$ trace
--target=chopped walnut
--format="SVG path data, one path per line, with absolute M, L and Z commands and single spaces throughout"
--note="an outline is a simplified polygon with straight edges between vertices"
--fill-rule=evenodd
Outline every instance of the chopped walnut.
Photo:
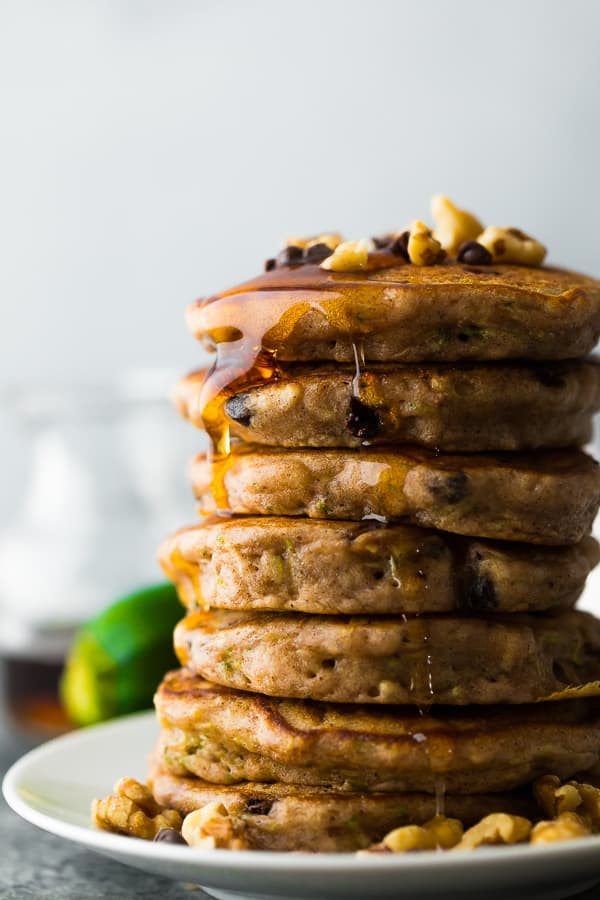
M 436 846 L 442 849 L 449 849 L 453 847 L 462 839 L 463 833 L 463 826 L 459 819 L 449 818 L 440 815 L 433 818 L 427 822 L 424 826 L 435 838 L 436 842 Z
M 102 799 L 95 799 L 92 804 L 92 818 L 97 827 L 108 831 L 149 840 L 153 839 L 161 829 L 173 829 L 177 831 L 181 830 L 182 820 L 181 815 L 173 809 L 166 809 L 157 804 L 147 787 L 130 778 L 123 778 L 115 786 L 113 794 Z
M 556 817 L 567 812 L 574 812 L 594 831 L 600 831 L 600 789 L 588 784 L 571 781 L 561 785 L 560 780 L 555 776 L 544 776 L 536 781 L 533 789 L 535 798 L 546 815 Z
M 421 826 L 415 825 L 406 825 L 393 830 L 384 837 L 381 843 L 369 848 L 371 852 L 379 851 L 385 848 L 395 853 L 437 849 L 448 849 L 456 845 L 461 839 L 463 832 L 463 826 L 459 820 L 447 818 L 443 816 L 436 816 Z
M 444 255 L 440 242 L 433 237 L 429 228 L 421 220 L 416 220 L 410 225 L 407 249 L 410 262 L 419 266 L 423 266 L 432 265 L 440 261 Z
M 581 817 L 575 813 L 566 811 L 560 814 L 554 819 L 550 821 L 541 821 L 534 826 L 531 832 L 530 840 L 531 844 L 538 844 L 549 843 L 573 839 L 587 836 L 591 834 L 591 830 Z
M 414 851 L 431 850 L 436 849 L 436 841 L 434 835 L 424 827 L 416 825 L 406 825 L 389 832 L 383 839 L 382 844 L 393 852 L 398 853 Z
M 541 266 L 546 254 L 546 248 L 538 241 L 516 228 L 500 228 L 492 226 L 485 229 L 477 238 L 477 242 L 483 246 L 491 253 L 494 262 L 530 266 Z
M 232 849 L 237 850 L 250 849 L 251 845 L 246 835 L 246 830 L 242 820 L 231 815 L 222 803 L 216 801 L 205 805 L 189 814 L 185 817 L 182 828 L 182 835 L 189 845 L 206 849 Z
M 341 243 L 334 249 L 333 253 L 321 262 L 321 268 L 332 271 L 341 272 L 354 271 L 363 269 L 367 266 L 370 243 L 366 240 L 360 240 L 356 241 L 348 241 Z
M 473 849 L 485 845 L 510 844 L 522 842 L 527 840 L 531 831 L 531 822 L 524 818 L 517 816 L 501 813 L 495 813 L 487 816 L 474 826 L 465 832 L 460 842 L 455 845 L 454 850 Z
M 462 244 L 470 241 L 474 241 L 483 230 L 481 222 L 470 213 L 455 206 L 445 195 L 435 195 L 431 201 L 431 212 L 435 225 L 433 236 L 448 254 L 455 255 Z

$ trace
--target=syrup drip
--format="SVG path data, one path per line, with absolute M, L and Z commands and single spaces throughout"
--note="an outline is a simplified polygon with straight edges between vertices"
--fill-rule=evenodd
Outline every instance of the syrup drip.
M 191 609 L 196 606 L 198 599 L 201 595 L 199 579 L 199 570 L 197 565 L 192 563 L 185 559 L 179 550 L 175 549 L 171 552 L 169 559 L 171 568 L 170 577 L 175 581 L 179 595 Z M 207 608 L 202 602 L 201 604 L 202 608 Z
M 409 685 L 419 717 L 423 720 L 427 716 L 435 694 L 433 680 L 433 661 L 430 645 L 430 634 L 427 619 L 417 614 L 409 618 L 405 613 L 401 613 L 400 618 L 409 631 L 412 643 L 416 644 L 416 655 L 411 670 Z M 414 734 L 412 738 L 421 744 L 428 759 L 430 771 L 435 774 L 435 816 L 443 816 L 445 808 L 445 778 L 437 769 L 439 762 L 434 756 L 435 752 L 425 731 Z M 396 574 L 395 560 L 391 556 L 390 561 L 392 577 L 399 590 L 403 586 Z M 448 747 L 443 749 L 441 765 L 443 766 Z
M 230 454 L 231 446 L 228 421 L 224 411 L 225 402 L 229 397 L 250 387 L 258 386 L 280 376 L 278 357 L 291 334 L 300 327 L 304 316 L 323 320 L 351 344 L 357 368 L 353 389 L 359 391 L 360 369 L 364 365 L 363 338 L 373 327 L 372 300 L 374 285 L 366 283 L 365 273 L 358 273 L 350 279 L 328 275 L 313 265 L 284 270 L 285 289 L 278 290 L 281 273 L 265 282 L 265 276 L 227 292 L 194 304 L 189 313 L 192 331 L 200 336 L 207 348 L 216 352 L 216 358 L 203 383 L 198 403 L 198 415 L 210 439 L 210 459 L 217 465 Z M 384 254 L 373 254 L 369 264 L 370 269 L 399 265 L 398 258 Z M 225 499 L 215 481 L 217 508 L 224 508 Z M 307 279 L 321 287 L 306 287 Z M 383 294 L 390 287 L 383 282 L 380 287 Z M 343 294 L 339 289 L 342 282 L 344 286 Z
M 216 360 L 204 380 L 199 399 L 199 415 L 209 439 L 208 459 L 211 464 L 211 492 L 214 498 L 216 510 L 221 513 L 229 511 L 225 479 L 226 473 L 234 461 L 231 449 L 230 427 L 225 411 L 225 403 L 229 397 L 246 389 L 263 384 L 281 377 L 275 354 L 263 351 L 261 345 L 254 340 L 243 337 L 237 340 L 218 344 Z
M 435 775 L 435 799 L 436 797 L 435 813 L 436 817 L 443 817 L 445 814 L 445 804 L 446 782 L 443 775 Z
M 350 345 L 355 366 L 351 395 L 358 400 L 362 392 L 371 390 L 365 368 L 364 337 L 375 328 L 386 328 L 386 321 L 374 321 L 373 284 L 366 284 L 364 275 L 346 276 L 325 275 L 312 267 L 298 267 L 298 271 L 274 272 L 270 280 L 260 279 L 197 305 L 193 312 L 194 328 L 218 355 L 202 386 L 198 413 L 210 440 L 211 488 L 217 511 L 228 512 L 228 496 L 225 483 L 228 470 L 245 450 L 244 445 L 232 448 L 225 404 L 228 398 L 247 389 L 284 376 L 278 360 L 285 355 L 286 341 L 296 329 L 301 329 L 303 316 L 325 319 L 332 330 Z M 403 613 L 401 619 L 409 629 L 411 645 L 416 649 L 409 685 L 419 717 L 424 724 L 434 697 L 433 664 L 427 618 L 418 616 L 410 619 Z M 452 737 L 438 732 L 430 737 L 425 726 L 421 732 L 416 727 L 412 738 L 423 747 L 435 778 L 435 815 L 444 815 L 445 780 L 443 775 L 453 751 Z M 178 559 L 180 573 L 188 580 L 187 589 L 200 596 L 197 571 L 182 567 Z M 373 253 L 373 268 L 399 265 L 399 259 Z M 403 585 L 392 557 L 390 563 L 392 577 L 399 591 Z M 386 525 L 388 520 L 382 515 L 372 513 L 365 517 Z M 390 285 L 381 280 L 379 286 L 384 296 Z M 371 484 L 373 478 L 364 473 L 365 484 Z M 342 360 L 343 349 L 335 357 Z M 316 281 L 319 288 L 309 286 Z
M 352 349 L 354 357 L 355 367 L 355 374 L 352 380 L 352 396 L 357 399 L 360 399 L 361 379 L 362 370 L 363 370 L 365 366 L 364 345 L 362 340 L 352 342 Z

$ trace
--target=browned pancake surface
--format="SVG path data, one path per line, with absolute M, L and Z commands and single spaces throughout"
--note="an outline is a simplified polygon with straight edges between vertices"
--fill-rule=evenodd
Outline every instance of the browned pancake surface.
M 244 440 L 280 447 L 356 447 L 366 444 L 411 443 L 447 451 L 518 450 L 579 445 L 590 439 L 591 417 L 600 404 L 600 366 L 594 362 L 570 361 L 539 365 L 519 363 L 432 365 L 410 365 L 370 364 L 361 370 L 357 379 L 355 367 L 326 364 L 288 365 L 266 382 L 234 390 L 224 403 L 224 411 L 231 433 Z M 199 427 L 203 427 L 201 395 L 207 372 L 193 372 L 177 384 L 174 398 L 181 413 Z
M 531 703 L 568 688 L 600 680 L 600 621 L 586 613 L 572 612 L 543 617 L 527 615 L 486 618 L 447 616 L 419 617 L 339 617 L 277 613 L 212 610 L 192 612 L 175 628 L 175 647 L 180 663 L 206 679 L 228 687 L 280 697 L 320 700 L 341 703 L 485 705 Z
M 435 708 L 422 716 L 415 707 L 348 706 L 297 700 L 282 700 L 220 687 L 182 670 L 167 675 L 154 698 L 160 723 L 167 734 L 163 763 L 176 774 L 190 773 L 218 783 L 242 781 L 280 781 L 299 784 L 330 785 L 357 790 L 411 790 L 435 793 L 436 778 L 442 777 L 449 792 L 466 793 L 511 790 L 549 771 L 565 778 L 594 765 L 600 757 L 600 719 L 596 702 L 575 700 L 522 706 L 478 708 Z
M 565 359 L 583 355 L 593 348 L 600 332 L 600 283 L 593 278 L 566 270 L 503 265 L 476 268 L 453 263 L 420 267 L 389 258 L 385 266 L 358 273 L 332 273 L 315 266 L 280 268 L 189 307 L 188 322 L 193 335 L 210 343 L 241 341 L 276 353 L 279 360 L 320 360 L 353 361 L 357 343 L 367 360 L 411 362 L 468 359 Z
M 297 516 L 357 520 L 374 515 L 390 520 L 405 519 L 411 523 L 461 534 L 543 544 L 572 544 L 589 532 L 600 501 L 600 469 L 593 459 L 579 451 L 549 451 L 527 454 L 438 455 L 420 448 L 403 446 L 396 449 L 340 450 L 278 450 L 242 444 L 218 465 L 210 465 L 204 457 L 197 457 L 191 468 L 191 480 L 204 512 L 218 508 L 241 514 Z
M 162 542 L 158 555 L 165 574 L 176 584 L 182 602 L 190 609 L 197 607 L 276 610 L 334 614 L 429 613 L 451 612 L 458 609 L 476 612 L 524 612 L 572 606 L 583 588 L 586 577 L 599 558 L 599 546 L 591 536 L 570 547 L 549 547 L 474 540 L 404 525 L 384 526 L 374 521 L 360 523 L 279 517 L 217 518 L 177 531 Z
M 233 818 L 241 825 L 253 848 L 269 850 L 323 852 L 356 851 L 378 841 L 391 829 L 405 824 L 424 823 L 436 814 L 436 801 L 434 796 L 421 793 L 341 793 L 326 787 L 317 788 L 293 786 L 281 783 L 241 783 L 234 786 L 215 785 L 196 778 L 175 775 L 162 767 L 155 758 L 150 766 L 149 781 L 158 804 L 179 810 L 183 816 L 211 802 L 221 802 Z M 448 816 L 458 818 L 468 826 L 492 812 L 506 812 L 533 818 L 539 813 L 528 791 L 467 796 L 445 795 L 445 812 Z

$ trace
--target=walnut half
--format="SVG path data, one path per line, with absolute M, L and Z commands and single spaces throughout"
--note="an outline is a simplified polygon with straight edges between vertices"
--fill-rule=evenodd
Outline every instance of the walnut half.
M 494 813 L 485 817 L 477 824 L 465 832 L 463 838 L 453 849 L 457 850 L 472 849 L 485 845 L 512 844 L 526 841 L 529 837 L 531 830 L 531 822 L 523 817 L 500 813 Z
M 541 821 L 534 826 L 531 833 L 530 844 L 538 844 L 549 843 L 573 839 L 587 836 L 591 834 L 591 830 L 580 816 L 572 812 L 563 812 L 554 819 L 549 821 Z
M 95 799 L 92 804 L 92 819 L 96 826 L 107 831 L 152 841 L 161 829 L 172 829 L 180 831 L 182 823 L 181 815 L 173 809 L 166 809 L 158 805 L 147 787 L 131 778 L 122 778 L 115 786 L 113 794 L 101 799 Z
M 550 817 L 559 817 L 565 813 L 576 813 L 590 830 L 596 832 L 600 831 L 600 789 L 588 784 L 572 781 L 562 784 L 557 776 L 548 775 L 541 778 L 536 781 L 533 788 L 535 798 L 545 814 Z

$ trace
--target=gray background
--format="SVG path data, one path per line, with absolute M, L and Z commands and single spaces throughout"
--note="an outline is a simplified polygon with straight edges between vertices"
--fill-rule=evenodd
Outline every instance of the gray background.
M 0 297 L 3 327 L 0 331 L 0 379 L 87 378 L 138 365 L 195 366 L 200 356 L 183 323 L 182 311 L 189 300 L 254 274 L 286 235 L 336 229 L 357 237 L 403 226 L 410 218 L 427 216 L 430 194 L 443 191 L 491 224 L 519 226 L 548 243 L 551 260 L 600 274 L 599 240 L 600 82 L 600 3 L 589 0 L 504 0 L 503 4 L 473 0 L 413 2 L 338 0 L 223 2 L 195 0 L 52 0 L 1 0 L 0 5 Z
M 306 0 L 302 4 L 276 0 L 51 0 L 0 0 L 0 433 L 0 532 L 17 516 L 29 463 L 28 449 L 14 431 L 10 410 L 14 384 L 100 382 L 131 369 L 164 367 L 183 372 L 206 360 L 183 324 L 186 303 L 257 273 L 285 236 L 337 229 L 354 238 L 403 227 L 413 217 L 427 218 L 431 193 L 444 192 L 491 224 L 520 226 L 547 243 L 551 260 L 599 275 L 600 155 L 600 3 L 593 0 L 506 0 L 501 4 L 471 0 L 370 0 Z M 141 552 L 148 560 L 148 578 L 155 578 L 154 537 L 193 517 L 193 505 L 182 473 L 177 515 L 161 517 Z M 168 439 L 181 468 L 199 439 L 174 418 Z

